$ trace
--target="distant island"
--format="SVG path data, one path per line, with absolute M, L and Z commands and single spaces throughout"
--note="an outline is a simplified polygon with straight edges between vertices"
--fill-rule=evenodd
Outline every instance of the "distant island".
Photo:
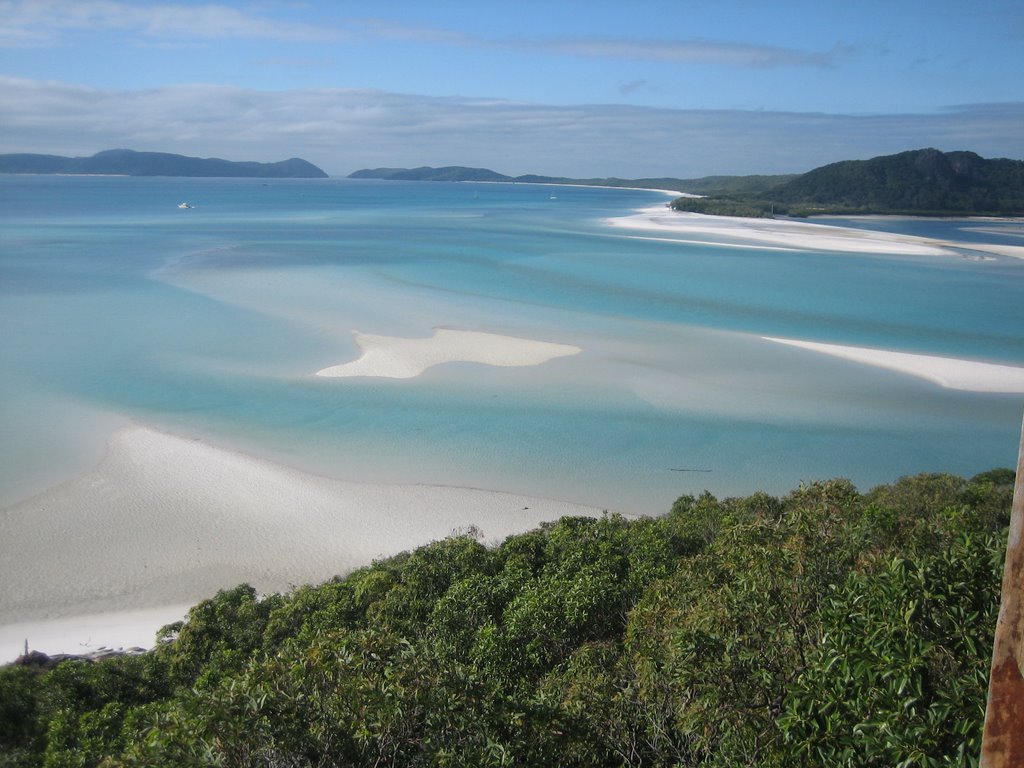
M 702 197 L 681 197 L 670 203 L 675 210 L 719 215 L 751 217 L 876 214 L 894 214 L 928 216 L 1024 215 L 1024 160 L 985 159 L 970 151 L 944 152 L 929 148 L 869 159 L 844 161 L 826 165 L 802 174 L 776 175 L 713 176 L 690 179 L 666 178 L 621 179 L 617 178 L 576 179 L 535 175 L 511 177 L 486 169 L 455 166 L 439 168 L 383 168 L 358 170 L 348 178 L 445 181 L 486 181 L 646 188 L 684 192 Z
M 230 161 L 218 158 L 200 158 L 160 152 L 141 152 L 125 149 L 114 149 L 100 152 L 90 157 L 67 157 L 39 154 L 0 154 L 0 173 L 11 174 L 125 175 L 130 176 L 221 177 L 278 178 L 327 178 L 327 173 L 299 157 L 272 163 Z
M 796 178 L 798 174 L 735 176 L 713 176 L 694 179 L 682 179 L 667 177 L 628 179 L 613 177 L 575 178 L 529 174 L 512 177 L 489 169 L 459 166 L 434 167 L 425 166 L 416 168 L 380 168 L 359 170 L 350 174 L 347 178 L 412 181 L 460 181 L 552 184 L 586 186 L 632 187 L 673 191 L 685 191 L 697 194 L 713 191 L 738 189 L 743 191 L 768 189 Z

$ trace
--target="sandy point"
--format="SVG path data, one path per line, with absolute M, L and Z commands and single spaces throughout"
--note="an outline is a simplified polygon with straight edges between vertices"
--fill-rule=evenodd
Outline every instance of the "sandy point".
M 0 511 L 0 661 L 16 658 L 26 637 L 34 648 L 48 653 L 77 650 L 100 639 L 108 646 L 151 645 L 157 628 L 180 617 L 182 608 L 245 581 L 263 592 L 285 591 L 294 585 L 318 582 L 475 525 L 491 543 L 566 515 L 601 516 L 602 508 L 512 493 L 444 486 L 359 483 L 322 477 L 242 453 L 134 425 L 113 434 L 105 458 L 91 472 Z
M 1012 394 L 1024 394 L 1024 367 L 1020 367 L 972 360 L 894 351 L 770 337 L 762 337 L 767 341 L 799 348 L 862 364 L 869 365 L 929 380 L 945 388 L 964 391 Z
M 556 358 L 578 354 L 583 350 L 576 346 L 514 337 L 486 332 L 437 328 L 432 336 L 424 338 L 409 338 L 355 333 L 355 340 L 362 353 L 358 360 L 318 370 L 315 375 L 328 378 L 353 377 L 414 378 L 433 366 L 451 362 L 467 362 L 502 367 L 535 366 Z
M 609 226 L 626 230 L 656 232 L 684 242 L 698 242 L 720 246 L 823 251 L 905 256 L 963 256 L 965 251 L 1014 258 L 1024 258 L 1024 246 L 980 242 L 960 243 L 944 240 L 825 224 L 803 220 L 717 216 L 676 211 L 664 205 L 645 208 L 630 215 L 605 219 Z

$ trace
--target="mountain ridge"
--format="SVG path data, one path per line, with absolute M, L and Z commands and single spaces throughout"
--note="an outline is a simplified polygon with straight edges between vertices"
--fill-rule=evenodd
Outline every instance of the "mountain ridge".
M 264 163 L 252 161 L 231 161 L 218 158 L 201 158 L 163 152 L 142 152 L 126 149 L 103 150 L 89 157 L 67 157 L 55 155 L 20 153 L 0 155 L 0 173 L 15 174 L 119 175 L 136 176 L 221 177 L 256 178 L 327 178 L 327 174 L 321 169 L 305 160 L 295 157 L 280 162 Z

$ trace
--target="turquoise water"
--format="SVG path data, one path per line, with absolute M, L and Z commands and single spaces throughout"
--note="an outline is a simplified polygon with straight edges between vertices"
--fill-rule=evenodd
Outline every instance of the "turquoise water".
M 668 199 L 663 194 L 630 190 L 559 188 L 537 186 L 317 180 L 136 179 L 109 177 L 0 177 L 0 501 L 6 504 L 82 472 L 98 459 L 109 431 L 131 420 L 344 479 L 456 484 L 545 495 L 632 512 L 660 513 L 681 493 L 785 492 L 802 481 L 845 475 L 864 488 L 921 470 L 971 473 L 1015 463 L 1023 397 L 950 391 L 918 379 L 764 342 L 762 334 L 1024 365 L 1024 261 L 776 251 L 643 239 L 603 221 Z M 411 380 L 313 378 L 313 371 L 357 358 L 352 331 L 423 338 L 439 325 L 578 345 L 583 354 L 524 369 L 448 363 Z M 1021 222 L 868 220 L 852 224 L 957 240 L 1024 244 Z

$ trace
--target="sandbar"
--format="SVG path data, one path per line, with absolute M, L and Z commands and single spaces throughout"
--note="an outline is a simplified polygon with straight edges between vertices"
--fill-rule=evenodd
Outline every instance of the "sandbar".
M 88 644 L 151 646 L 156 629 L 181 617 L 185 607 L 245 581 L 263 592 L 281 591 L 298 584 L 318 582 L 475 525 L 489 543 L 566 515 L 600 515 L 603 510 L 589 506 L 516 494 L 446 486 L 369 484 L 322 477 L 196 440 L 135 425 L 117 431 L 110 439 L 105 457 L 91 472 L 0 511 L 0 661 L 11 660 L 23 650 L 23 641 L 44 652 L 79 652 Z M 121 640 L 97 628 L 120 624 L 130 625 Z M 64 636 L 61 647 L 42 646 Z M 140 632 L 149 637 L 149 643 L 139 642 Z
M 784 219 L 769 219 L 717 216 L 676 211 L 663 204 L 642 209 L 630 215 L 606 219 L 606 223 L 617 228 L 640 231 L 659 232 L 679 240 L 726 246 L 917 256 L 960 256 L 964 250 L 1024 259 L 1024 246 L 983 243 L 955 243 L 943 240 Z
M 361 376 L 404 379 L 418 376 L 431 367 L 449 362 L 469 362 L 502 367 L 535 366 L 556 358 L 581 353 L 581 349 L 575 346 L 520 338 L 485 332 L 438 328 L 430 338 L 408 338 L 356 333 L 355 340 L 362 353 L 358 360 L 318 370 L 315 375 L 328 378 Z
M 886 369 L 932 381 L 945 388 L 973 392 L 1024 394 L 1024 367 L 1020 367 L 963 359 L 894 351 L 770 337 L 761 337 L 766 340 L 836 357 L 850 361 Z

